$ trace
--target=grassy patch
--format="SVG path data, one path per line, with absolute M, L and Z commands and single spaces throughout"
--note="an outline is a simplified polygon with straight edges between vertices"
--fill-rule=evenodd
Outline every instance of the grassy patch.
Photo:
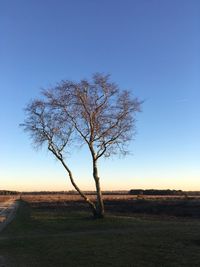
M 7 262 L 8 266 L 38 266 L 116 266 L 138 266 L 159 267 L 164 266 L 168 267 L 179 266 L 199 266 L 200 258 L 200 222 L 196 220 L 170 220 L 172 221 L 135 218 L 130 218 L 110 216 L 102 220 L 94 220 L 88 217 L 86 212 L 67 212 L 63 210 L 42 210 L 32 209 L 24 202 L 22 202 L 19 209 L 15 220 L 5 229 L 0 238 L 0 254 L 4 257 Z

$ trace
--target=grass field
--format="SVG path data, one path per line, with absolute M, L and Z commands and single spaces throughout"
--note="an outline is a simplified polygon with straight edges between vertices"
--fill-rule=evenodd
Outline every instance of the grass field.
M 149 217 L 131 217 L 108 215 L 104 220 L 94 220 L 88 216 L 88 212 L 80 209 L 75 211 L 63 208 L 52 209 L 47 207 L 42 209 L 30 205 L 26 202 L 22 201 L 15 220 L 1 233 L 0 240 L 0 259 L 5 262 L 5 266 L 21 267 L 26 266 L 95 266 L 127 266 L 170 267 L 177 266 L 186 267 L 200 266 L 200 221 L 196 219 L 175 218 Z

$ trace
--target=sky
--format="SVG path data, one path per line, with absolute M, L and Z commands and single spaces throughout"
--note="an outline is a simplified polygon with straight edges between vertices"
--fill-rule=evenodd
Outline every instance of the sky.
M 135 96 L 144 101 L 142 108 L 142 112 L 137 115 L 137 134 L 129 147 L 131 155 L 124 157 L 117 156 L 106 160 L 102 159 L 99 165 L 102 190 L 128 190 L 134 188 L 151 189 L 149 188 L 166 189 L 200 190 L 200 54 L 200 0 L 192 0 L 86 0 L 0 0 L 0 128 L 0 189 L 25 191 L 42 190 L 72 190 L 67 174 L 63 168 L 44 147 L 40 150 L 35 150 L 29 137 L 19 125 L 25 119 L 24 108 L 30 100 L 38 97 L 42 88 L 52 87 L 58 82 L 63 79 L 78 81 L 84 78 L 90 78 L 93 73 L 98 72 L 111 74 L 111 80 L 117 83 L 121 89 L 131 90 Z M 85 147 L 75 149 L 67 161 L 74 174 L 78 185 L 84 190 L 94 190 L 94 183 L 92 178 L 91 159 Z

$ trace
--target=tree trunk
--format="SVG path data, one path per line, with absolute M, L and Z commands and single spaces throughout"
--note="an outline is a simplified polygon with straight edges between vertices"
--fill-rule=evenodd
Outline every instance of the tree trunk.
M 104 216 L 104 205 L 102 197 L 101 189 L 100 184 L 100 179 L 98 175 L 97 162 L 97 160 L 93 159 L 93 175 L 95 182 L 96 187 L 97 203 L 97 213 L 95 217 L 98 218 L 103 218 Z
M 80 195 L 89 205 L 89 207 L 90 207 L 94 217 L 98 217 L 98 213 L 97 209 L 95 205 L 83 192 L 77 185 L 74 180 L 73 177 L 72 173 L 65 163 L 62 158 L 59 158 L 59 159 L 64 167 L 67 171 L 69 175 L 70 180 L 73 186 Z

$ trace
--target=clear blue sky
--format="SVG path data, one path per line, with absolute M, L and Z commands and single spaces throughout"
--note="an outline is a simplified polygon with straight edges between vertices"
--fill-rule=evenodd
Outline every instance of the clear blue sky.
M 169 188 L 191 190 L 200 190 L 200 29 L 200 1 L 196 0 L 93 0 L 44 0 L 40 1 L 30 0 L 0 0 L 0 86 L 1 90 L 0 105 L 0 123 L 1 127 L 0 136 L 0 189 L 33 190 L 70 190 L 71 186 L 64 171 L 57 161 L 44 149 L 37 151 L 33 150 L 30 139 L 18 125 L 23 122 L 24 116 L 23 109 L 29 100 L 38 96 L 41 88 L 52 86 L 62 79 L 71 79 L 76 80 L 89 77 L 95 72 L 110 73 L 112 78 L 121 88 L 133 90 L 135 96 L 145 100 L 143 107 L 143 112 L 138 115 L 137 129 L 138 133 L 130 148 L 132 155 L 125 158 L 115 158 L 101 161 L 100 172 L 102 188 L 108 190 L 138 188 Z M 91 164 L 86 149 L 78 150 L 73 152 L 69 163 L 83 189 L 94 189 L 91 174 Z

